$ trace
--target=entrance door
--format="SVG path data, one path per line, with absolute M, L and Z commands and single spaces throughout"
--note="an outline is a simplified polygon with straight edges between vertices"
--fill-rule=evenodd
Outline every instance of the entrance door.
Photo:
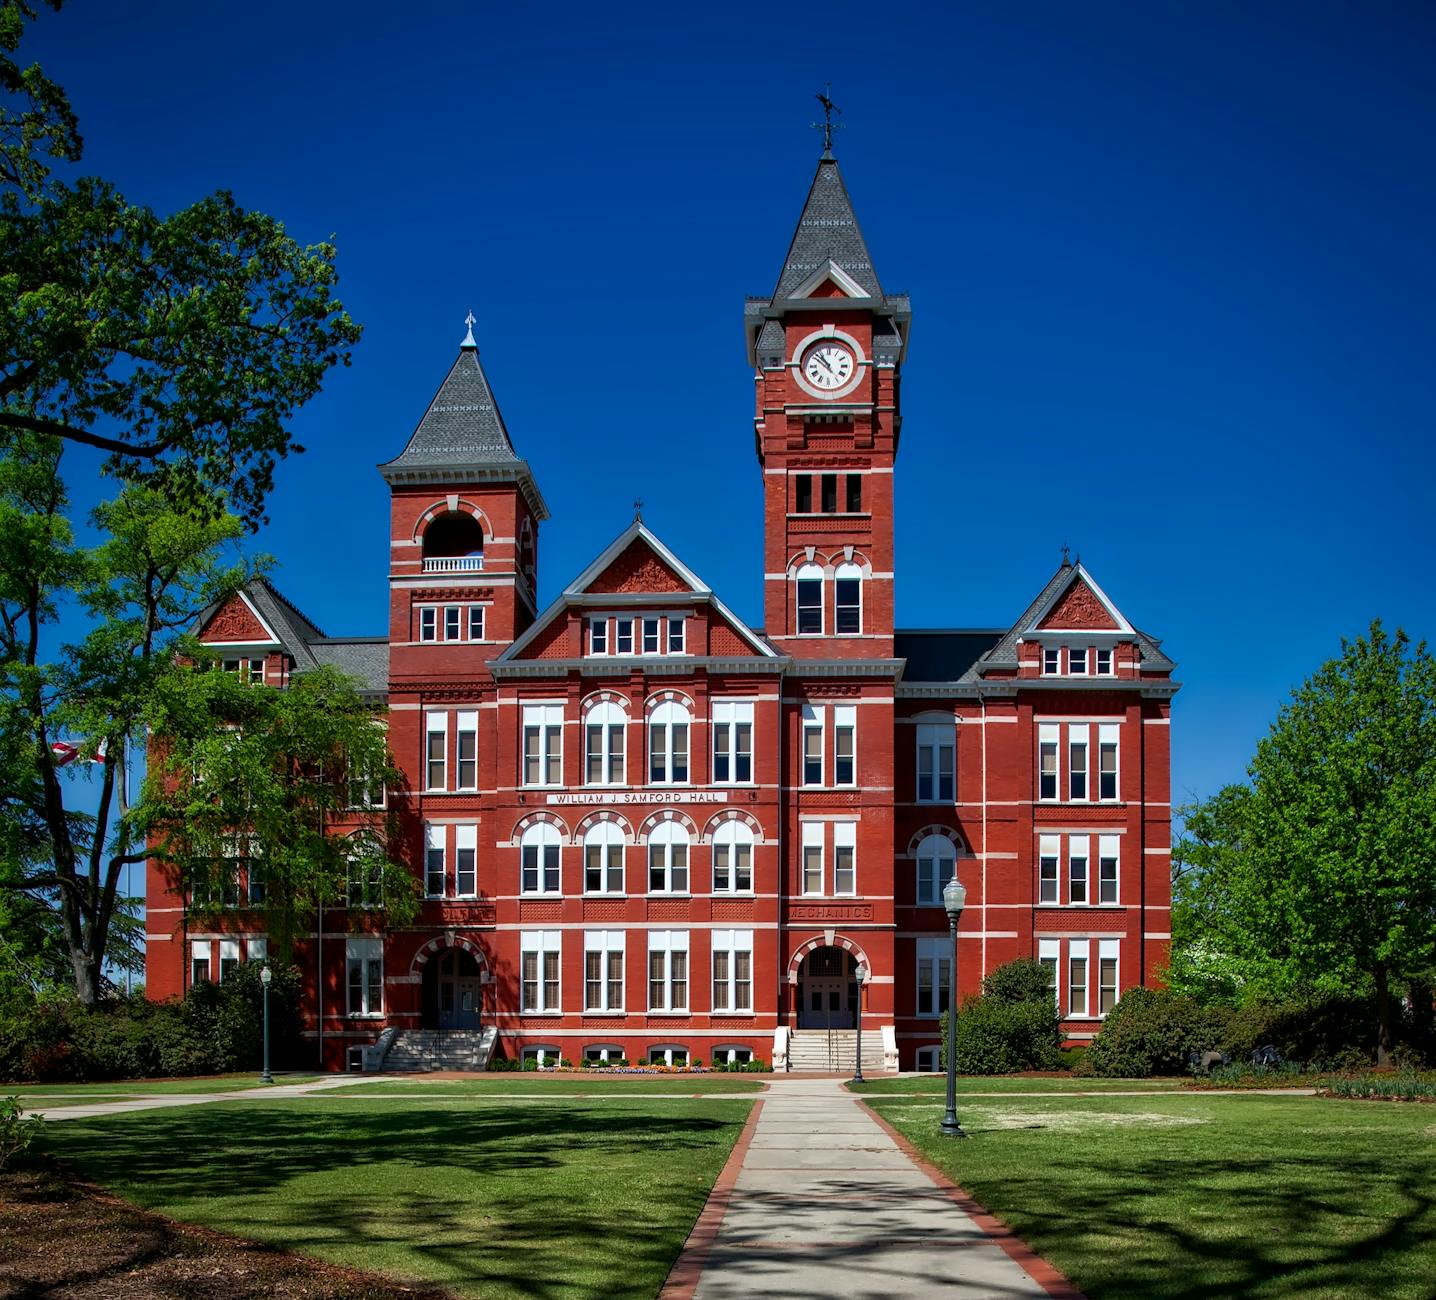
M 815 950 L 805 958 L 800 973 L 798 988 L 798 1028 L 851 1029 L 855 1023 L 855 963 L 850 954 L 842 949 L 824 947 Z
M 455 1029 L 475 1029 L 480 1027 L 482 1006 L 481 983 L 478 966 L 471 955 L 461 949 L 451 949 L 435 960 L 436 974 L 437 1027 L 442 1030 Z

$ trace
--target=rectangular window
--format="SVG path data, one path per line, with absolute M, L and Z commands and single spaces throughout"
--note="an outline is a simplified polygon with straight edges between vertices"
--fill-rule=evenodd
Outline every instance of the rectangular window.
M 840 635 L 858 635 L 861 631 L 861 578 L 841 575 L 835 579 L 835 634 Z
M 601 838 L 598 833 L 591 833 L 584 846 L 585 862 L 585 891 L 589 893 L 603 893 L 622 894 L 624 890 L 623 842 L 621 835 L 617 833 L 611 838 Z
M 1038 946 L 1038 959 L 1048 976 L 1049 987 L 1054 1004 L 1060 1012 L 1060 1006 L 1058 982 L 1058 970 L 1060 962 L 1060 939 L 1040 939 Z
M 1087 675 L 1087 648 L 1070 648 L 1069 653 L 1069 675 Z
M 834 705 L 834 784 L 838 786 L 851 786 L 856 784 L 855 749 L 856 717 L 856 705 Z
M 1099 751 L 1099 775 L 1098 797 L 1104 801 L 1116 801 L 1119 796 L 1118 749 L 1119 724 L 1102 723 L 1098 727 Z
M 824 710 L 821 706 L 805 704 L 801 707 L 802 763 L 802 785 L 807 786 L 819 786 L 823 784 Z
M 425 895 L 432 898 L 444 897 L 446 890 L 445 838 L 446 832 L 444 827 L 426 824 L 425 829 Z
M 624 971 L 625 937 L 623 931 L 585 931 L 585 1010 L 618 1012 L 624 1010 Z
M 550 1013 L 560 1011 L 560 977 L 561 931 L 521 931 L 521 1010 L 530 1013 Z
M 383 980 L 382 939 L 377 937 L 351 937 L 346 940 L 346 953 L 348 1000 L 348 1014 L 352 1016 L 380 1016 L 383 1010 L 382 990 Z
M 1044 675 L 1060 675 L 1060 647 L 1043 647 L 1042 671 Z
M 820 822 L 803 822 L 802 827 L 802 892 L 806 895 L 819 895 L 823 894 L 825 842 L 825 824 Z
M 688 843 L 685 832 L 675 832 L 664 839 L 650 838 L 649 847 L 649 892 L 687 894 L 689 890 L 689 880 Z
M 608 655 L 608 620 L 604 618 L 595 618 L 590 620 L 588 624 L 589 634 L 589 655 Z
M 925 803 L 950 803 L 955 801 L 955 728 L 953 724 L 942 723 L 938 724 L 920 724 L 917 728 L 918 760 L 917 802 Z
M 681 617 L 671 617 L 668 621 L 668 645 L 667 649 L 669 654 L 683 654 L 685 650 L 685 620 Z
M 1114 1009 L 1118 1000 L 1118 968 L 1119 940 L 1113 939 L 1099 940 L 1099 990 L 1097 1014 L 1104 1017 Z
M 191 984 L 195 985 L 209 981 L 211 964 L 211 940 L 191 940 Z
M 797 578 L 796 585 L 797 611 L 797 630 L 800 635 L 820 635 L 823 630 L 823 579 L 819 576 L 806 576 Z
M 223 659 L 222 664 L 223 671 L 235 677 L 243 684 L 263 683 L 264 663 L 263 659 Z
M 686 1011 L 688 1007 L 688 931 L 655 931 L 648 932 L 649 978 L 649 1009 L 655 1011 Z
M 457 790 L 477 790 L 477 745 L 478 713 L 474 711 L 461 711 L 456 714 L 457 766 Z
M 752 891 L 752 846 L 748 839 L 731 838 L 715 841 L 712 847 L 713 861 L 713 889 L 715 893 L 747 893 Z
M 268 952 L 267 937 L 260 936 L 251 938 L 247 941 L 246 950 L 246 960 L 252 962 L 266 962 Z
M 444 712 L 427 712 L 425 716 L 426 744 L 426 789 L 433 791 L 447 790 L 447 736 L 448 714 Z
M 1060 836 L 1041 836 L 1039 843 L 1039 904 L 1055 904 L 1059 902 L 1059 876 Z
M 561 784 L 563 705 L 525 705 L 523 711 L 523 784 L 528 785 L 552 786 Z
M 916 1012 L 918 1016 L 935 1017 L 947 1012 L 950 1002 L 952 969 L 951 964 L 952 945 L 949 937 L 917 939 L 917 987 Z
M 437 609 L 433 607 L 420 607 L 419 612 L 419 639 L 423 642 L 432 642 L 437 640 Z
M 467 612 L 467 636 L 470 641 L 482 641 L 484 637 L 484 605 L 469 605 Z
M 1060 726 L 1056 724 L 1039 724 L 1039 799 L 1044 800 L 1057 800 L 1059 784 L 1058 761 L 1060 738 Z
M 1069 945 L 1068 976 L 1068 1015 L 1074 1017 L 1088 1015 L 1088 966 L 1089 944 L 1088 940 L 1072 940 Z
M 715 701 L 712 706 L 713 752 L 712 778 L 715 784 L 747 783 L 752 781 L 753 703 L 748 701 Z
M 449 641 L 456 641 L 461 639 L 461 609 L 457 606 L 445 606 L 444 611 L 444 640 Z
M 259 857 L 259 843 L 251 835 L 244 846 L 247 898 L 248 904 L 253 907 L 262 906 L 266 900 L 266 882 L 262 864 Z
M 461 897 L 474 897 L 477 893 L 476 859 L 477 843 L 477 825 L 460 825 L 455 828 L 456 844 L 456 896 Z
M 530 837 L 521 847 L 521 890 L 526 893 L 560 893 L 561 876 L 560 865 L 560 847 L 556 831 L 551 839 L 537 837 L 530 832 Z
M 850 513 L 859 513 L 863 510 L 862 499 L 862 475 L 850 473 L 846 475 L 846 511 Z
M 642 654 L 647 655 L 656 655 L 660 653 L 660 620 L 655 618 L 643 618 L 642 623 Z
M 794 508 L 796 513 L 812 513 L 812 476 L 807 474 L 801 474 L 794 477 L 795 489 L 795 504 Z
M 240 965 L 239 941 L 235 939 L 224 939 L 219 942 L 219 977 L 221 983 Z
M 712 932 L 713 983 L 711 1008 L 713 1012 L 744 1013 L 752 1012 L 752 930 L 718 930 Z
M 1120 835 L 1100 835 L 1099 840 L 1099 904 L 1116 904 L 1119 900 L 1118 880 Z
M 840 896 L 856 894 L 855 864 L 856 822 L 839 822 L 834 824 L 833 877 L 833 894 Z
M 826 514 L 837 513 L 837 482 L 838 476 L 834 474 L 822 474 L 821 479 L 821 511 Z
M 616 638 L 616 654 L 621 655 L 632 655 L 634 650 L 634 623 L 632 619 L 618 619 L 615 624 Z
M 1097 675 L 1112 675 L 1113 669 L 1113 651 L 1109 648 L 1095 650 L 1095 671 Z
M 1088 797 L 1088 750 L 1089 728 L 1086 724 L 1079 725 L 1073 724 L 1068 727 L 1069 787 L 1069 798 L 1073 801 L 1085 801 Z
M 1090 901 L 1089 892 L 1089 865 L 1090 837 L 1085 835 L 1070 835 L 1068 839 L 1068 854 L 1069 904 L 1086 904 Z

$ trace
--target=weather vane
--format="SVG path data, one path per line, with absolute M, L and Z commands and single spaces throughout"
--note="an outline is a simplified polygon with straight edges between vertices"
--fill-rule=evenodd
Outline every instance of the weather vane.
M 633 503 L 635 514 L 634 518 L 636 523 L 642 520 L 641 512 L 644 502 L 642 498 L 638 496 Z
M 476 347 L 476 340 L 474 339 L 472 327 L 476 319 L 471 309 L 467 314 L 465 320 L 467 328 L 466 336 L 461 345 L 463 347 Z
M 841 115 L 842 111 L 830 98 L 831 83 L 829 81 L 824 92 L 816 94 L 816 98 L 822 106 L 824 114 L 824 123 L 811 123 L 812 129 L 821 129 L 824 133 L 824 158 L 832 157 L 832 139 L 834 130 L 841 129 L 842 124 L 833 122 L 832 118 L 834 113 Z

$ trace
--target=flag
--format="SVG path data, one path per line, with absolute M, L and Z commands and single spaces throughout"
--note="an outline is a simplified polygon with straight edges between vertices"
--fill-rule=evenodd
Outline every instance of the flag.
M 77 746 L 63 741 L 53 741 L 50 747 L 56 766 L 61 767 L 73 761 L 78 757 L 79 751 Z

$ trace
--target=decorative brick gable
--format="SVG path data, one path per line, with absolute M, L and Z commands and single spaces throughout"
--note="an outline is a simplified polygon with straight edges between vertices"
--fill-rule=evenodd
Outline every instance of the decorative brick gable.
M 230 598 L 214 615 L 205 626 L 199 638 L 203 642 L 242 642 L 262 644 L 272 642 L 274 638 L 237 594 Z
M 591 593 L 612 594 L 687 592 L 691 588 L 643 542 L 636 539 L 586 588 Z
M 1042 630 L 1085 629 L 1117 629 L 1119 625 L 1087 584 L 1079 579 L 1061 597 L 1040 626 Z

